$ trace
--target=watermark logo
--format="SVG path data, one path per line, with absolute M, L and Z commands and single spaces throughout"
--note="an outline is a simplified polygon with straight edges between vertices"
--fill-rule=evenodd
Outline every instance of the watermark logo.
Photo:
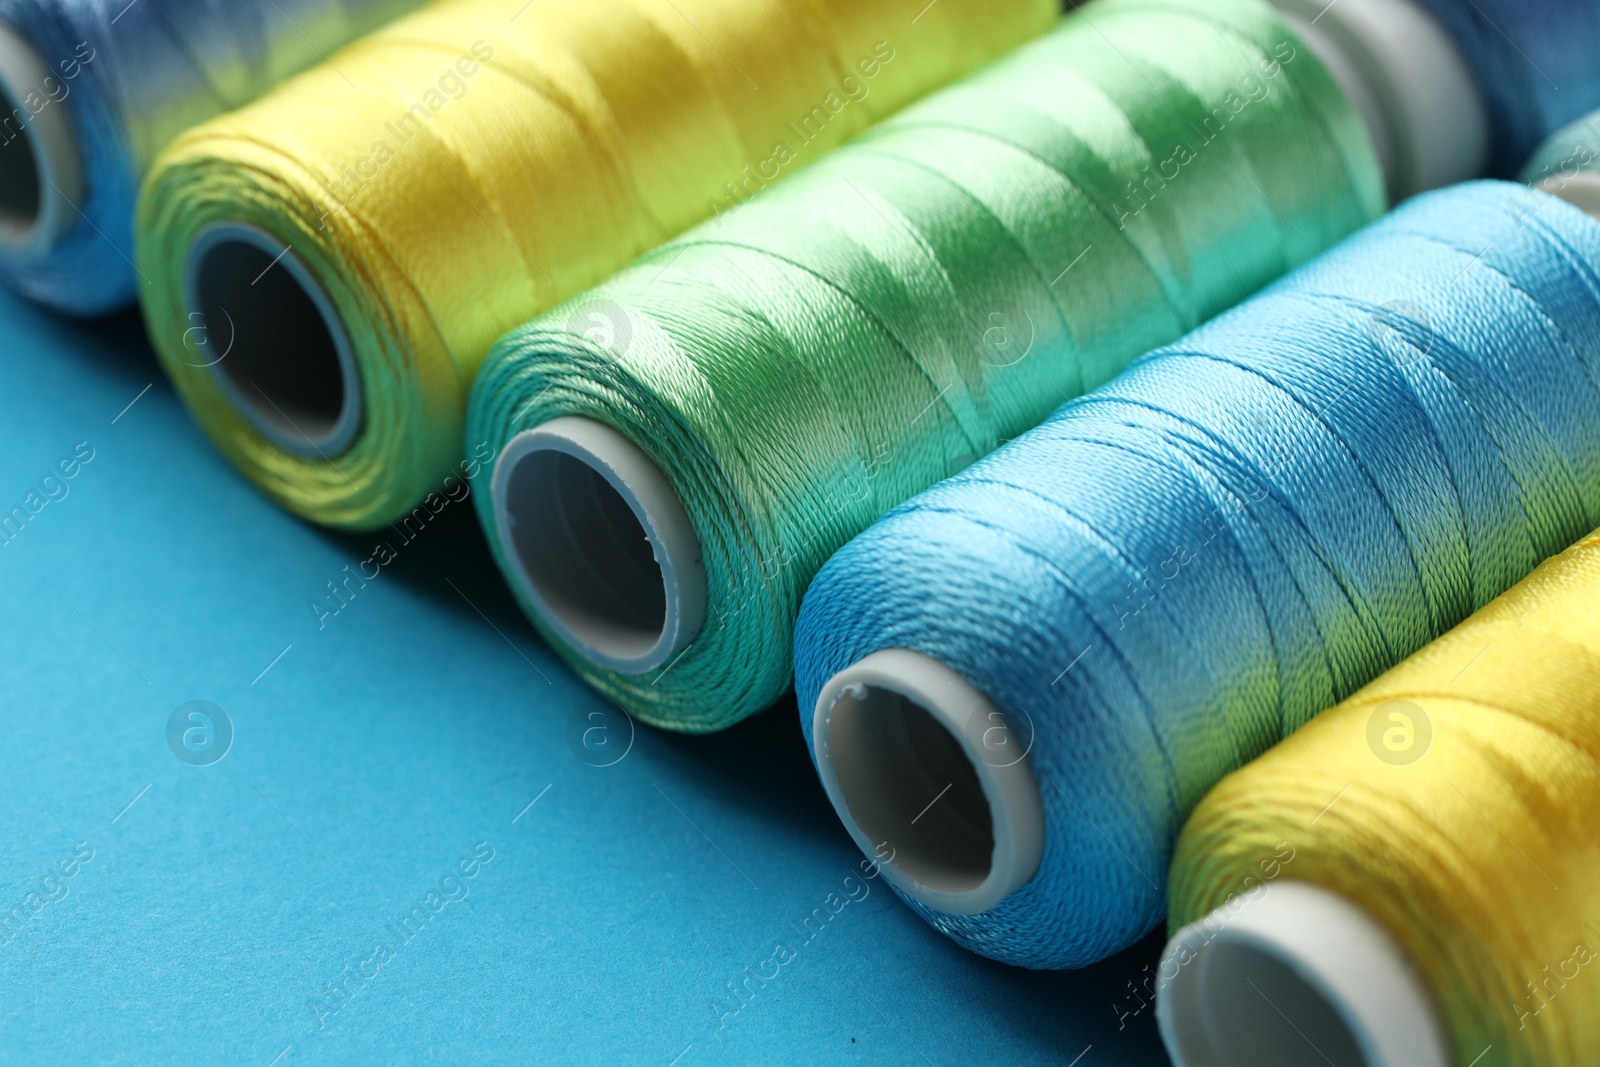
M 1018 363 L 1029 354 L 1036 340 L 1035 326 L 1028 312 L 1016 302 L 1001 300 L 991 304 L 975 317 L 974 329 L 981 362 L 989 366 L 1004 367 Z
M 611 300 L 588 300 L 572 310 L 566 324 L 566 331 L 618 357 L 626 355 L 633 336 L 633 324 L 626 309 Z
M 1369 748 L 1381 761 L 1396 766 L 1405 766 L 1416 762 L 1424 756 L 1431 745 L 1433 730 L 1429 716 L 1416 703 L 1403 699 L 1385 701 L 1373 711 L 1367 722 L 1366 737 Z
M 567 746 L 581 762 L 594 767 L 608 767 L 617 764 L 630 753 L 635 737 L 634 721 L 626 712 L 614 708 L 584 709 L 580 707 L 569 718 L 567 733 Z
M 1431 350 L 1435 337 L 1429 315 L 1422 307 L 1408 300 L 1400 299 L 1385 302 L 1367 318 L 1366 329 L 1376 346 L 1395 364 L 1402 367 L 1425 358 Z
M 1025 710 L 1020 712 L 1021 721 L 996 710 L 991 710 L 983 715 L 975 711 L 969 717 L 964 731 L 968 750 L 986 765 L 998 769 L 1012 767 L 1026 759 L 1034 744 L 1035 730 L 1031 717 Z
M 166 733 L 168 747 L 179 760 L 193 766 L 209 766 L 221 760 L 230 750 L 234 734 L 231 718 L 220 706 L 208 700 L 191 700 L 177 707 L 168 719 Z
M 220 308 L 227 325 L 227 341 L 220 349 L 213 343 L 208 317 L 202 312 L 190 312 L 188 318 L 191 324 L 182 334 L 182 347 L 185 353 L 191 353 L 202 360 L 198 363 L 184 355 L 183 362 L 192 367 L 203 368 L 215 366 L 228 356 L 236 340 L 236 330 L 230 315 L 225 308 Z

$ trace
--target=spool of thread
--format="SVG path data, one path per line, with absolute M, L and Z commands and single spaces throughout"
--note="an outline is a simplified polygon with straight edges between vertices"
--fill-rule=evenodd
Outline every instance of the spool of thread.
M 1197 808 L 1178 841 L 1170 882 L 1172 939 L 1159 972 L 1157 1019 L 1178 1067 L 1243 1067 L 1261 1063 L 1322 1062 L 1380 1067 L 1443 1067 L 1449 1063 L 1525 1067 L 1577 1067 L 1600 1061 L 1600 987 L 1590 972 L 1600 953 L 1600 734 L 1600 537 L 1590 534 L 1453 630 L 1216 787 Z
M 141 199 L 139 264 L 151 282 L 142 297 L 155 347 L 187 405 L 220 448 L 273 498 L 299 514 L 333 526 L 366 530 L 399 518 L 437 487 L 460 457 L 467 390 L 491 342 L 508 329 L 611 273 L 632 258 L 713 213 L 735 211 L 755 190 L 794 171 L 865 126 L 1051 25 L 1054 0 L 800 0 L 549 0 L 509 12 L 503 0 L 443 0 L 389 26 L 256 104 L 187 132 L 157 162 Z
M 1252 0 L 1109 0 L 1070 13 L 1057 30 L 962 84 L 926 99 L 721 222 L 699 228 L 500 341 L 474 389 L 468 436 L 499 452 L 491 490 L 477 501 L 491 545 L 521 602 L 552 645 L 591 684 L 645 721 L 681 731 L 713 731 L 767 706 L 791 684 L 793 623 L 804 588 L 829 555 L 890 508 L 1038 422 L 1061 402 L 1112 377 L 1128 360 L 1230 306 L 1376 215 L 1383 201 L 1368 135 L 1327 72 L 1266 5 Z M 593 318 L 609 324 L 608 336 L 573 328 Z
M 1486 181 L 1422 195 L 1245 304 L 1135 365 L 982 462 L 900 507 L 838 553 L 810 585 L 796 631 L 796 687 L 805 728 L 827 792 L 854 838 L 927 921 L 976 952 L 1029 967 L 1081 967 L 1132 943 L 1162 918 L 1164 876 L 1181 822 L 1216 781 L 1491 600 L 1600 519 L 1600 224 L 1559 199 L 1518 185 Z M 1041 827 L 1035 867 L 1005 860 L 998 843 Z
M 417 0 L 75 0 L 0 0 L 0 278 L 10 287 L 53 308 L 78 315 L 101 314 L 133 303 L 139 280 L 133 264 L 132 222 L 139 183 L 159 149 L 188 126 L 253 100 L 282 79 L 318 61 L 349 40 L 416 6 Z
M 1455 40 L 1483 92 L 1491 120 L 1491 176 L 1509 178 L 1519 173 L 1540 144 L 1561 128 L 1600 105 L 1600 67 L 1594 60 L 1600 49 L 1600 6 L 1586 0 L 1420 0 Z

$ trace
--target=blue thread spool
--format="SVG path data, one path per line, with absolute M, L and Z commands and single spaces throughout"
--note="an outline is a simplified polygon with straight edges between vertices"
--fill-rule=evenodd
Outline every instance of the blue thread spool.
M 1421 197 L 1238 309 L 1160 352 L 987 459 L 898 509 L 837 554 L 809 589 L 796 633 L 797 692 L 823 783 L 852 836 L 924 918 L 974 951 L 1030 967 L 1082 966 L 1129 943 L 1161 918 L 1165 864 L 1182 817 L 1216 779 L 1448 627 L 1600 520 L 1600 395 L 1600 228 L 1561 201 L 1514 186 L 1486 182 Z

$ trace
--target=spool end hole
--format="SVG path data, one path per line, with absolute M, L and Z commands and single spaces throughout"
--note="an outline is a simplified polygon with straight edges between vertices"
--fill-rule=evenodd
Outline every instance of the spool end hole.
M 829 724 L 828 751 L 840 793 L 856 825 L 872 841 L 882 859 L 916 882 L 942 893 L 969 893 L 985 883 L 991 874 L 995 848 L 993 816 L 976 768 L 958 738 L 922 705 L 891 689 L 869 684 L 848 686 L 833 705 Z
M 16 115 L 27 114 L 6 91 L 0 88 L 0 107 L 4 108 L 0 123 L 0 232 L 18 240 L 39 225 L 42 206 L 42 187 L 39 161 L 31 132 L 27 129 L 12 130 Z
M 1202 999 L 1200 1015 L 1211 1058 L 1193 1060 L 1221 1064 L 1296 1063 L 1325 1063 L 1337 1067 L 1367 1067 L 1368 1062 L 1339 1011 L 1325 994 L 1281 958 L 1251 941 L 1219 937 L 1201 953 L 1192 991 Z
M 646 659 L 664 643 L 668 619 L 667 585 L 644 526 L 628 501 L 602 473 L 578 456 L 550 448 L 525 452 L 514 459 L 498 498 L 509 515 L 509 551 L 514 554 L 547 620 L 608 660 L 631 661 Z
M 197 243 L 190 264 L 190 328 L 184 342 L 185 359 L 195 365 L 208 367 L 216 374 L 233 403 L 256 428 L 280 446 L 297 453 L 330 456 L 348 449 L 359 427 L 360 405 L 353 360 L 325 296 L 283 246 L 264 235 L 242 230 L 233 234 L 213 234 Z

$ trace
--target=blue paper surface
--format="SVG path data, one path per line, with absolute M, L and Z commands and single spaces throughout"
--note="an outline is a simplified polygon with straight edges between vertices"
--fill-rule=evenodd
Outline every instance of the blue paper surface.
M 0 296 L 0 789 L 0 1062 L 97 1064 L 636 1063 L 667 1065 L 795 1063 L 1164 1065 L 1146 989 L 1160 945 L 1155 938 L 1087 972 L 1041 975 L 981 960 L 943 939 L 870 878 L 815 781 L 791 702 L 717 737 L 687 738 L 636 728 L 579 684 L 539 642 L 500 583 L 466 502 L 449 502 L 425 524 L 361 537 L 330 534 L 291 517 L 256 494 L 201 437 L 155 367 L 135 317 L 85 327 Z M 382 541 L 395 558 L 362 569 Z

